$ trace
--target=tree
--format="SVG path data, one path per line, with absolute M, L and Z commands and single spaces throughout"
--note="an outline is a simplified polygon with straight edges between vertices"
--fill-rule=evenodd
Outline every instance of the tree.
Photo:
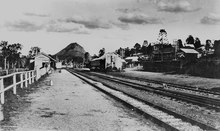
M 128 46 L 126 49 L 125 47 L 125 57 L 129 57 L 130 55 L 130 50 Z
M 214 54 L 219 57 L 220 55 L 220 40 L 215 40 L 214 43 L 214 47 L 213 45 L 214 50 Z
M 197 49 L 202 46 L 201 44 L 201 40 L 200 42 L 199 38 L 196 37 L 195 40 L 194 45 L 195 49 Z
M 36 46 L 35 47 L 31 47 L 30 51 L 29 52 L 29 56 L 32 57 L 36 56 L 39 52 L 40 53 L 41 48 Z
M 101 48 L 103 49 L 100 49 L 99 53 L 99 57 L 100 57 L 105 54 L 105 48 Z
M 22 45 L 19 43 L 13 43 L 15 44 L 8 45 L 10 52 L 9 59 L 8 57 L 9 61 L 9 64 L 11 64 L 11 67 L 14 68 L 15 68 L 15 67 L 20 60 L 20 54 L 21 54 L 20 50 L 22 49 Z
M 1 54 L 4 60 L 4 69 L 7 69 L 6 64 L 7 66 L 7 58 L 9 57 L 10 53 L 9 47 L 8 46 L 8 42 L 6 41 L 1 41 L 0 45 L 1 49 Z
M 140 52 L 141 46 L 139 43 L 137 43 L 134 45 L 135 53 L 136 53 Z
M 177 43 L 180 49 L 181 48 L 183 47 L 182 41 L 183 40 L 179 39 L 178 38 Z
M 18 51 L 22 49 L 22 45 L 18 43 L 10 44 L 9 45 L 7 41 L 3 41 L 0 43 L 1 51 L 3 53 L 1 53 L 4 59 L 4 69 L 7 69 L 7 66 L 6 68 L 7 62 L 9 66 L 11 63 L 11 66 L 13 69 L 18 62 L 20 58 L 20 54 L 22 54 Z
M 167 36 L 167 33 L 165 29 L 160 29 L 158 37 L 158 40 L 160 44 L 169 44 Z
M 119 49 L 114 52 L 123 58 L 125 57 L 125 49 L 124 49 L 120 47 Z
M 129 53 L 130 53 L 131 57 L 134 53 L 135 55 L 136 50 L 133 48 L 132 48 Z
M 212 48 L 212 44 L 210 39 L 207 39 L 206 42 L 205 48 L 206 50 L 210 50 Z
M 89 52 L 87 52 L 84 54 L 85 62 L 85 63 L 89 63 L 90 59 L 90 55 Z
M 144 56 L 145 55 L 147 54 L 147 46 L 142 46 L 141 49 L 141 54 L 142 52 Z
M 153 50 L 153 46 L 151 46 L 151 42 L 147 48 L 147 54 L 150 55 L 152 54 Z
M 191 35 L 190 34 L 186 40 L 186 43 L 189 44 L 194 44 L 194 37 Z

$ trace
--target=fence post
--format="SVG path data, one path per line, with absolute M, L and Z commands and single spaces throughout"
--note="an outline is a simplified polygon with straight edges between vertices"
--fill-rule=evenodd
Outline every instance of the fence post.
M 28 83 L 27 72 L 25 72 L 25 87 L 28 87 Z
M 4 78 L 0 79 L 0 91 L 2 91 L 2 93 L 0 93 L 1 94 L 1 98 L 0 109 L 0 121 L 4 120 L 3 110 L 2 103 L 3 105 L 5 101 L 4 98 L 4 86 L 3 79 Z
M 4 104 L 5 101 L 4 96 L 4 84 L 3 79 L 4 78 L 0 79 L 0 91 L 2 91 L 1 96 L 1 104 Z
M 0 105 L 0 121 L 4 120 L 3 108 L 1 104 Z
M 35 74 L 37 74 L 35 69 L 34 71 L 34 81 L 37 81 L 37 75 Z
M 35 80 L 34 79 L 34 71 L 32 71 L 32 82 L 33 84 Z
M 37 73 L 38 75 L 37 68 L 35 71 L 35 79 L 37 82 L 38 78 Z
M 29 81 L 29 84 L 31 84 L 31 72 L 29 70 L 28 74 L 29 78 L 28 77 Z
M 16 74 L 14 74 L 13 77 L 13 94 L 16 94 Z
M 20 76 L 20 80 L 21 82 L 20 87 L 23 88 L 23 73 L 21 73 Z

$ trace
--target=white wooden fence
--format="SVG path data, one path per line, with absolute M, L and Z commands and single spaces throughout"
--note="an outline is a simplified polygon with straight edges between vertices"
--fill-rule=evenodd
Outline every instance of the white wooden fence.
M 4 104 L 5 100 L 5 92 L 10 89 L 13 88 L 13 92 L 15 95 L 17 91 L 17 85 L 20 85 L 21 88 L 26 87 L 28 87 L 28 84 L 31 84 L 35 82 L 36 80 L 36 70 L 32 70 L 30 71 L 26 71 L 13 73 L 5 76 L 0 76 L 0 92 L 1 104 Z M 7 86 L 5 84 L 7 83 L 4 83 L 4 79 L 8 78 L 11 77 L 13 78 L 13 83 L 11 85 Z M 16 80 L 18 77 L 20 81 L 16 81 Z

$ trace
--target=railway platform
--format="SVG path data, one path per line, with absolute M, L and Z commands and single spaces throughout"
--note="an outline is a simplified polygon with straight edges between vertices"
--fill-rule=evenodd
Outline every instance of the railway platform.
M 4 130 L 21 131 L 78 131 L 82 130 L 85 131 L 89 130 L 102 131 L 122 131 L 137 130 L 141 131 L 148 130 L 148 131 L 155 130 L 161 130 L 150 122 L 125 107 L 113 99 L 87 84 L 75 76 L 64 70 L 60 72 L 56 71 L 51 74 L 43 80 L 37 84 L 38 88 L 31 93 L 21 97 L 22 101 L 22 105 L 10 111 L 10 118 L 5 121 L 0 122 L 0 131 Z

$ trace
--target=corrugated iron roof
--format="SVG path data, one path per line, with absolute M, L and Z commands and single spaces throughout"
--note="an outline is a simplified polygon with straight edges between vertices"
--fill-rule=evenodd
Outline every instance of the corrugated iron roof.
M 133 62 L 137 62 L 138 61 L 138 57 L 136 56 L 132 56 L 134 57 L 128 57 L 124 59 L 127 60 L 132 60 Z
M 92 59 L 91 61 L 101 60 L 105 59 L 107 55 L 117 55 L 119 57 L 116 53 L 112 52 L 107 52 L 109 53 L 106 53 L 100 57 L 98 58 Z
M 194 54 L 198 54 L 198 52 L 196 50 L 192 49 L 181 48 L 179 49 L 185 53 Z

